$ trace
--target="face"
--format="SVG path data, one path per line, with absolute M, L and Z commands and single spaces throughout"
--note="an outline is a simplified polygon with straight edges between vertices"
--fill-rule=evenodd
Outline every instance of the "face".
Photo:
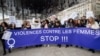
M 71 23 L 73 20 L 70 20 Z
M 77 20 L 77 23 L 80 24 L 82 22 L 79 20 Z
M 78 20 L 74 20 L 74 23 L 77 24 L 78 22 Z
M 73 23 L 73 19 L 70 18 L 68 21 L 68 23 Z
M 57 25 L 55 26 L 60 26 L 60 24 L 58 23 L 54 23 Z
M 46 24 L 46 21 L 43 21 L 42 24 Z
M 16 24 L 12 24 L 12 27 L 16 26 L 14 25 Z
M 94 23 L 94 19 L 93 18 L 89 18 L 88 21 L 90 23 Z
M 28 20 L 27 25 L 30 25 L 30 22 Z

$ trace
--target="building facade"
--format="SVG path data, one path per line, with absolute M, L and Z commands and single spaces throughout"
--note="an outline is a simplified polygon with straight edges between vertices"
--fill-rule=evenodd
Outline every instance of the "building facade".
M 89 11 L 93 11 L 94 15 L 96 16 L 100 15 L 100 0 L 78 0 L 78 4 L 74 5 L 71 7 L 67 8 L 64 10 L 56 14 L 59 19 L 62 19 L 64 17 L 72 15 L 71 14 L 71 13 L 76 12 L 80 13 L 79 14 L 79 17 L 86 16 L 86 12 Z

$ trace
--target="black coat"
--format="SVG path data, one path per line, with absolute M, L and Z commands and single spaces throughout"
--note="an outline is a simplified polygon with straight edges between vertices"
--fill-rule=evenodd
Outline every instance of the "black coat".
M 1 41 L 2 37 L 4 31 L 4 29 L 1 25 L 0 28 L 0 39 Z

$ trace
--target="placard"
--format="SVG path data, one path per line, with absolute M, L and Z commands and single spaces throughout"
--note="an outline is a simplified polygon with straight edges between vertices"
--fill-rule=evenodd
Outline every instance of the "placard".
M 9 40 L 12 34 L 13 33 L 9 31 L 5 31 L 2 37 L 2 39 L 7 40 Z

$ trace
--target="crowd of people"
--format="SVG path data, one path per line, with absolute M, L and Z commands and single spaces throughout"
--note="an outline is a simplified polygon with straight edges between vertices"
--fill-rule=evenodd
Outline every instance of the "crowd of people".
M 63 24 L 61 23 L 61 20 L 58 19 L 58 18 L 55 18 L 52 20 L 51 19 L 41 19 L 41 20 L 37 20 L 38 19 L 34 20 L 34 24 L 33 25 L 34 25 L 33 30 L 35 28 L 37 29 L 37 28 L 77 28 L 77 27 L 86 27 L 86 28 L 99 29 L 100 28 L 100 20 L 96 20 L 95 18 L 91 17 L 90 18 L 86 19 L 86 17 L 85 16 L 81 17 L 81 19 L 72 19 L 72 18 L 69 18 L 68 20 L 65 20 Z M 30 25 L 30 23 L 28 22 L 28 26 L 30 25 L 30 28 L 32 28 L 32 26 Z M 24 24 L 25 24 L 25 23 Z M 27 26 L 27 25 L 26 25 Z M 27 27 L 26 28 L 27 28 Z
M 51 19 L 41 19 L 41 20 L 38 20 L 36 19 L 34 20 L 34 24 L 31 24 L 29 21 L 26 20 L 25 21 L 23 21 L 22 27 L 20 27 L 20 29 L 34 29 L 32 27 L 34 25 L 35 27 L 33 27 L 37 29 L 37 28 L 78 28 L 78 27 L 86 27 L 86 28 L 99 29 L 100 28 L 100 21 L 95 19 L 95 18 L 92 17 L 89 17 L 87 20 L 85 16 L 81 17 L 81 19 L 72 19 L 72 18 L 69 18 L 68 20 L 65 20 L 63 24 L 61 22 L 58 18 L 54 18 L 52 21 Z M 10 24 L 7 24 L 6 22 L 3 22 L 0 24 L 1 27 L 3 27 L 3 28 L 11 29 L 12 30 L 12 29 L 17 29 L 16 24 L 14 22 Z M 38 27 L 36 28 L 36 27 Z
M 100 21 L 99 20 L 95 20 L 95 18 L 91 17 L 90 16 L 87 20 L 85 16 L 84 16 L 82 17 L 80 18 L 82 19 L 75 19 L 69 18 L 69 19 L 64 21 L 64 24 L 61 24 L 61 21 L 56 18 L 54 20 L 50 20 L 44 19 L 46 20 L 41 21 L 41 28 L 74 28 L 83 27 L 95 29 L 99 29 L 100 27 Z
M 84 15 L 83 17 L 82 17 L 79 19 L 75 19 L 69 18 L 69 19 L 64 21 L 64 25 L 63 23 L 62 25 L 60 19 L 59 21 L 57 17 L 52 20 L 48 19 L 46 19 L 36 20 L 38 19 L 34 20 L 35 24 L 34 25 L 39 27 L 34 27 L 36 28 L 74 28 L 83 27 L 95 29 L 99 29 L 100 27 L 100 20 L 96 20 L 92 17 L 91 17 L 87 19 L 86 18 Z M 7 24 L 6 22 L 2 22 L 0 25 L 0 38 L 3 46 L 4 54 L 6 54 L 5 43 L 4 45 L 5 40 L 2 39 L 2 36 L 5 30 L 9 30 L 7 29 L 12 30 L 18 29 L 20 28 L 17 28 L 15 23 Z M 32 26 L 30 22 L 28 21 L 24 21 L 21 28 L 20 29 L 32 29 Z M 59 43 L 57 46 L 61 47 L 61 46 Z M 10 48 L 9 51 L 10 52 L 11 52 Z M 67 46 L 67 45 L 66 44 L 66 46 Z

